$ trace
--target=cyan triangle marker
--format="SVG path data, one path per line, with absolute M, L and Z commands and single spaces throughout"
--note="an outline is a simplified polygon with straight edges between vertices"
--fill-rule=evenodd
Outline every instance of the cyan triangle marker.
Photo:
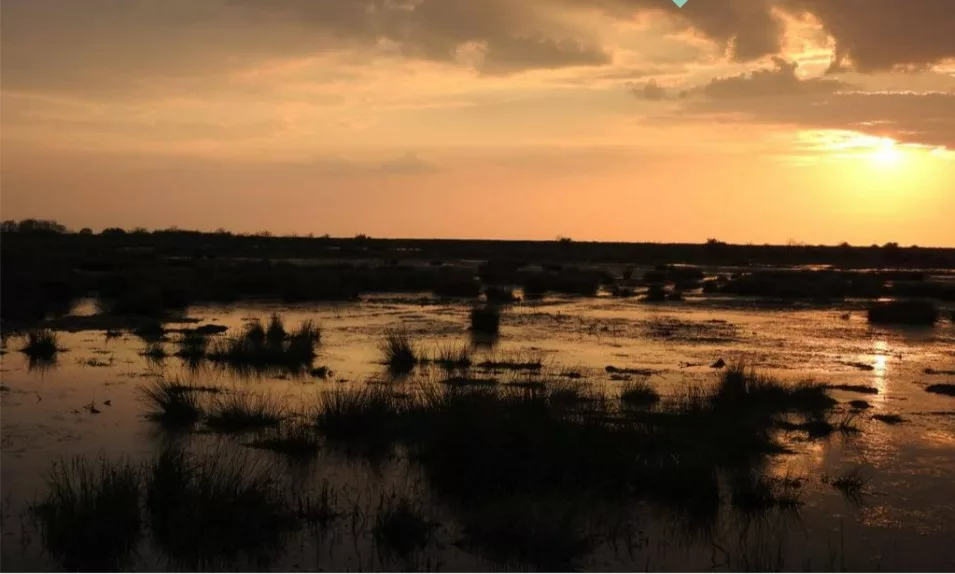
M 679 8 L 681 8 L 686 4 L 688 0 L 673 0 L 674 4 Z

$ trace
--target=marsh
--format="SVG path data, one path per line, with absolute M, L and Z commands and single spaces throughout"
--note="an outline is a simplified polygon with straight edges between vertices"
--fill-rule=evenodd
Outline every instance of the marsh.
M 618 296 L 612 285 L 627 283 L 616 264 L 601 264 L 586 273 L 597 281 L 597 290 L 549 287 L 533 298 L 497 275 L 493 288 L 515 294 L 493 310 L 494 334 L 475 328 L 475 312 L 485 313 L 482 290 L 362 293 L 360 300 L 289 302 L 272 299 L 196 303 L 157 315 L 152 327 L 82 295 L 71 302 L 71 314 L 51 316 L 6 333 L 2 366 L 3 569 L 301 569 L 542 570 L 941 569 L 955 568 L 955 556 L 945 546 L 955 527 L 955 491 L 949 479 L 955 457 L 955 399 L 931 390 L 947 384 L 955 364 L 955 327 L 943 317 L 929 327 L 870 323 L 865 313 L 872 300 L 852 297 L 826 302 L 706 290 L 702 283 L 731 277 L 731 269 L 704 265 L 676 300 Z M 30 352 L 40 328 L 58 351 L 40 366 Z M 650 284 L 669 288 L 687 278 L 648 266 Z M 478 266 L 446 259 L 458 272 L 480 283 Z M 202 528 L 185 520 L 201 498 Z M 236 523 L 270 524 L 267 534 Z M 951 281 L 947 272 L 935 272 L 929 280 Z

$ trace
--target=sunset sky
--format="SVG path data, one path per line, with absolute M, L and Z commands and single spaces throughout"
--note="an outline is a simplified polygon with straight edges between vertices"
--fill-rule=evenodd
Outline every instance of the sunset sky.
M 710 236 L 733 242 L 955 245 L 955 0 L 691 0 L 680 10 L 669 0 L 2 0 L 2 131 L 2 218 L 53 218 L 71 227 L 179 228 L 346 236 L 502 238 L 701 242 Z

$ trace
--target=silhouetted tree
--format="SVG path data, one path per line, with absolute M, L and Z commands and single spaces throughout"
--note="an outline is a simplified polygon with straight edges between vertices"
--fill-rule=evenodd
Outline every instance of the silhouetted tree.
M 91 235 L 93 234 L 92 229 L 88 227 L 84 227 L 77 233 L 80 235 Z
M 55 221 L 49 220 L 26 219 L 18 222 L 14 220 L 7 220 L 2 223 L 2 232 L 31 233 L 67 233 L 67 228 Z

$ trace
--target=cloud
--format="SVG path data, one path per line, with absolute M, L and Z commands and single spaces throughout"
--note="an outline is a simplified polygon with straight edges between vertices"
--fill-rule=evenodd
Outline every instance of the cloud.
M 849 84 L 835 79 L 825 78 L 800 79 L 796 73 L 798 63 L 788 62 L 781 58 L 773 58 L 774 68 L 757 70 L 735 76 L 714 79 L 701 88 L 703 93 L 708 98 L 719 99 L 758 98 L 780 96 L 801 96 L 830 94 L 853 87 Z
M 477 67 L 482 73 L 503 74 L 535 69 L 547 69 L 571 66 L 597 66 L 609 63 L 612 58 L 598 44 L 564 21 L 563 14 L 554 2 L 540 1 L 514 2 L 510 0 L 347 0 L 315 2 L 308 0 L 275 0 L 268 2 L 253 0 L 231 0 L 236 4 L 270 15 L 296 19 L 316 30 L 342 38 L 378 43 L 384 40 L 392 42 L 404 55 L 441 62 L 455 62 L 459 48 L 468 44 L 480 44 L 484 57 Z
M 692 1 L 680 9 L 659 0 L 562 0 L 575 5 L 597 5 L 611 17 L 623 19 L 632 18 L 635 13 L 652 12 L 664 15 L 673 22 L 692 28 L 726 49 L 735 61 L 744 62 L 781 53 L 785 31 L 781 14 L 810 18 L 816 21 L 836 44 L 833 55 L 834 68 L 845 67 L 864 72 L 884 71 L 899 67 L 925 67 L 955 58 L 955 3 L 948 0 L 744 0 Z
M 163 94 L 177 86 L 181 93 L 195 93 L 228 77 L 230 73 L 271 61 L 338 51 L 381 52 L 455 65 L 472 65 L 485 75 L 509 75 L 529 70 L 607 66 L 620 46 L 606 45 L 600 34 L 616 21 L 627 22 L 649 13 L 712 40 L 738 63 L 780 54 L 786 32 L 783 14 L 814 19 L 834 41 L 833 70 L 847 68 L 870 72 L 902 67 L 925 67 L 955 57 L 955 2 L 944 0 L 696 0 L 679 9 L 664 0 L 201 0 L 86 0 L 68 3 L 61 0 L 4 0 L 0 30 L 3 40 L 4 89 L 71 91 L 113 96 L 125 90 Z M 465 45 L 480 45 L 481 58 L 461 63 L 458 51 Z M 598 26 L 593 16 L 598 13 L 604 18 Z
M 668 92 L 653 79 L 643 84 L 630 83 L 628 87 L 630 91 L 636 98 L 651 101 L 661 101 L 669 98 Z
M 682 103 L 678 115 L 658 116 L 657 120 L 682 122 L 687 121 L 728 121 L 790 126 L 799 129 L 826 129 L 851 130 L 893 139 L 900 142 L 955 149 L 955 92 L 865 92 L 853 90 L 846 84 L 820 78 L 801 80 L 777 72 L 773 76 L 766 72 L 726 79 L 717 79 L 699 89 Z
M 884 71 L 898 67 L 923 67 L 955 57 L 955 2 L 944 0 L 783 0 L 782 6 L 793 13 L 810 15 L 819 21 L 835 42 L 833 68 L 847 67 L 864 72 Z

